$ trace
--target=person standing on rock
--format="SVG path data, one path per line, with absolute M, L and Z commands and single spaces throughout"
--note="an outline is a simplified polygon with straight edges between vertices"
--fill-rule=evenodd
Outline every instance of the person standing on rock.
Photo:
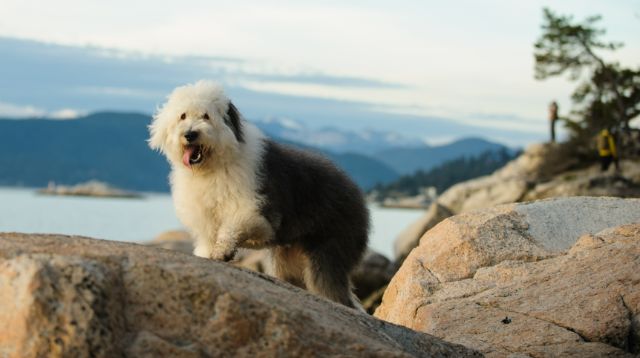
M 611 163 L 615 161 L 616 170 L 618 170 L 618 160 L 617 151 L 614 139 L 610 133 L 608 129 L 603 129 L 598 137 L 598 149 L 601 165 L 601 171 L 603 172 L 607 171 Z
M 555 143 L 556 139 L 555 132 L 555 124 L 558 119 L 559 119 L 558 112 L 558 106 L 556 101 L 552 101 L 549 106 L 549 111 L 550 131 L 551 137 L 550 141 L 551 143 Z

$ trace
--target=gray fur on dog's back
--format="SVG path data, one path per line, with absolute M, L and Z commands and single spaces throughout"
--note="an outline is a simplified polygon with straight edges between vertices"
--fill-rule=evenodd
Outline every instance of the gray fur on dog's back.
M 345 278 L 361 258 L 367 245 L 369 224 L 369 214 L 361 191 L 345 173 L 322 156 L 281 145 L 266 139 L 261 176 L 262 187 L 260 191 L 265 199 L 261 212 L 273 226 L 276 245 L 299 245 L 310 258 L 313 265 L 332 278 Z

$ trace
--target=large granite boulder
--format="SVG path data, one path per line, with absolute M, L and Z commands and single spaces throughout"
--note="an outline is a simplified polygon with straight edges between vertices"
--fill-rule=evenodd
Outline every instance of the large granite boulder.
M 454 214 L 450 210 L 437 202 L 433 202 L 425 213 L 421 217 L 406 228 L 398 235 L 394 241 L 394 249 L 395 261 L 401 263 L 406 257 L 412 249 L 418 246 L 419 241 L 423 234 L 443 220 Z
M 86 357 L 158 357 L 249 356 L 253 357 L 294 356 L 367 356 L 390 357 L 433 356 L 480 356 L 468 349 L 376 319 L 260 274 L 177 252 L 137 245 L 57 235 L 5 234 L 0 235 L 0 356 L 5 357 Z
M 367 250 L 359 265 L 352 272 L 351 279 L 355 289 L 354 292 L 362 301 L 366 299 L 381 288 L 387 285 L 395 273 L 397 266 L 384 256 L 372 250 Z M 160 234 L 153 240 L 146 244 L 150 246 L 179 251 L 184 253 L 191 254 L 193 250 L 193 241 L 188 232 L 181 230 L 172 230 Z M 261 273 L 270 273 L 270 257 L 267 249 L 259 250 L 239 249 L 234 260 L 230 263 L 235 266 L 244 268 Z
M 589 198 L 548 199 L 532 203 L 506 205 L 482 211 L 463 214 L 449 218 L 425 234 L 417 248 L 413 250 L 391 282 L 376 313 L 376 317 L 480 350 L 488 356 L 506 357 L 511 355 L 597 357 L 605 355 L 623 356 L 640 353 L 640 199 Z

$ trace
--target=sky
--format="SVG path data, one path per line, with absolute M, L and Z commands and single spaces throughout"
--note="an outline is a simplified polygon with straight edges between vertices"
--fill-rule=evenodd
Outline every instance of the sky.
M 345 124 L 344 118 L 354 116 L 353 127 L 378 126 L 415 134 L 432 143 L 447 141 L 469 132 L 516 144 L 544 140 L 547 135 L 546 107 L 551 100 L 558 100 L 562 112 L 570 109 L 569 95 L 576 84 L 563 79 L 536 81 L 533 77 L 533 43 L 541 32 L 542 7 L 547 6 L 561 14 L 573 14 L 577 20 L 596 13 L 603 16 L 601 26 L 607 29 L 606 39 L 625 42 L 625 47 L 615 53 L 615 59 L 628 66 L 640 66 L 640 0 L 593 1 L 589 0 L 531 1 L 486 0 L 482 1 L 197 1 L 163 2 L 142 0 L 136 1 L 59 0 L 55 1 L 0 0 L 0 36 L 9 39 L 31 40 L 75 48 L 98 52 L 118 66 L 128 62 L 127 72 L 145 62 L 144 71 L 157 66 L 176 77 L 154 88 L 147 80 L 145 87 L 124 81 L 116 85 L 104 85 L 98 80 L 87 88 L 102 96 L 139 96 L 144 90 L 149 100 L 137 104 L 125 102 L 122 109 L 141 110 L 161 101 L 169 86 L 193 79 L 203 73 L 217 77 L 247 103 L 247 111 L 256 116 L 295 116 L 333 125 Z M 44 113 L 66 118 L 79 111 L 102 110 L 61 98 L 56 104 L 0 91 L 0 114 Z M 322 122 L 322 115 L 307 112 L 329 108 L 340 113 L 334 122 Z M 169 70 L 170 65 L 201 69 L 187 75 L 185 70 Z M 12 70 L 22 66 L 24 59 L 15 57 Z M 12 87 L 23 80 L 16 78 L 11 84 L 5 78 L 3 86 Z M 342 107 L 357 108 L 363 113 L 354 114 Z M 365 117 L 373 112 L 375 118 L 367 123 Z M 300 110 L 286 109 L 288 102 Z

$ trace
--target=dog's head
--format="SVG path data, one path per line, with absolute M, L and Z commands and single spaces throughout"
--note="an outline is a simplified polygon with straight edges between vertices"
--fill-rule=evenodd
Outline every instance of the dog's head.
M 189 168 L 199 168 L 215 162 L 233 158 L 244 141 L 243 135 L 242 120 L 237 110 L 224 93 L 222 87 L 212 81 L 201 81 L 176 88 L 169 96 L 165 104 L 157 111 L 149 128 L 150 134 L 149 144 L 151 148 L 156 149 L 164 153 L 174 166 L 184 165 Z

